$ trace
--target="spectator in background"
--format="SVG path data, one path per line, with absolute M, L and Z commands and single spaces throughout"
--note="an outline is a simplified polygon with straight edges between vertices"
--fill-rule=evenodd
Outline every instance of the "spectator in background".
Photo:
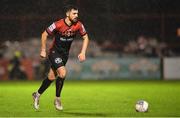
M 21 68 L 21 64 L 20 60 L 21 56 L 21 52 L 19 51 L 15 51 L 14 56 L 10 61 L 8 68 L 9 72 L 9 78 L 10 80 L 17 79 L 26 79 L 27 77 L 25 73 Z

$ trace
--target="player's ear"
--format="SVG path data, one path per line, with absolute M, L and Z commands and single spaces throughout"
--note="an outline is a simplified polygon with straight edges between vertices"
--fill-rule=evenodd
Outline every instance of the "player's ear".
M 67 13 L 66 11 L 66 16 L 69 17 L 69 13 L 70 15 L 69 10 Z

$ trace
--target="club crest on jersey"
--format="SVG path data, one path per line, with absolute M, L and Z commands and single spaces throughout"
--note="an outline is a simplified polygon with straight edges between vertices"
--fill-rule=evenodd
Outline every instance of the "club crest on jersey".
M 71 29 L 69 29 L 65 31 L 61 34 L 64 36 L 69 37 L 75 35 L 75 32 Z
M 55 63 L 56 63 L 58 64 L 62 62 L 62 59 L 60 58 L 55 58 Z

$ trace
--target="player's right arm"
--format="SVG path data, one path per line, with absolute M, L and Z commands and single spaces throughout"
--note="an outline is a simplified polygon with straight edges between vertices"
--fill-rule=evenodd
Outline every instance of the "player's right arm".
M 41 37 L 41 49 L 40 56 L 44 58 L 46 57 L 46 42 L 47 38 L 49 35 L 52 36 L 54 35 L 58 26 L 57 27 L 57 22 L 52 23 L 42 34 Z
M 41 36 L 41 49 L 40 56 L 44 58 L 46 57 L 46 42 L 48 35 L 49 34 L 45 31 L 44 31 Z

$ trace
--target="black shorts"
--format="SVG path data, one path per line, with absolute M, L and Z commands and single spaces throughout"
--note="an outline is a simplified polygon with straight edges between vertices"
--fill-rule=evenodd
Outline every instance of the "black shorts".
M 48 57 L 48 58 L 50 62 L 51 66 L 53 70 L 57 70 L 59 67 L 67 65 L 66 64 L 68 59 L 68 55 L 64 55 L 63 53 L 59 53 L 56 49 L 53 49 L 49 52 Z

